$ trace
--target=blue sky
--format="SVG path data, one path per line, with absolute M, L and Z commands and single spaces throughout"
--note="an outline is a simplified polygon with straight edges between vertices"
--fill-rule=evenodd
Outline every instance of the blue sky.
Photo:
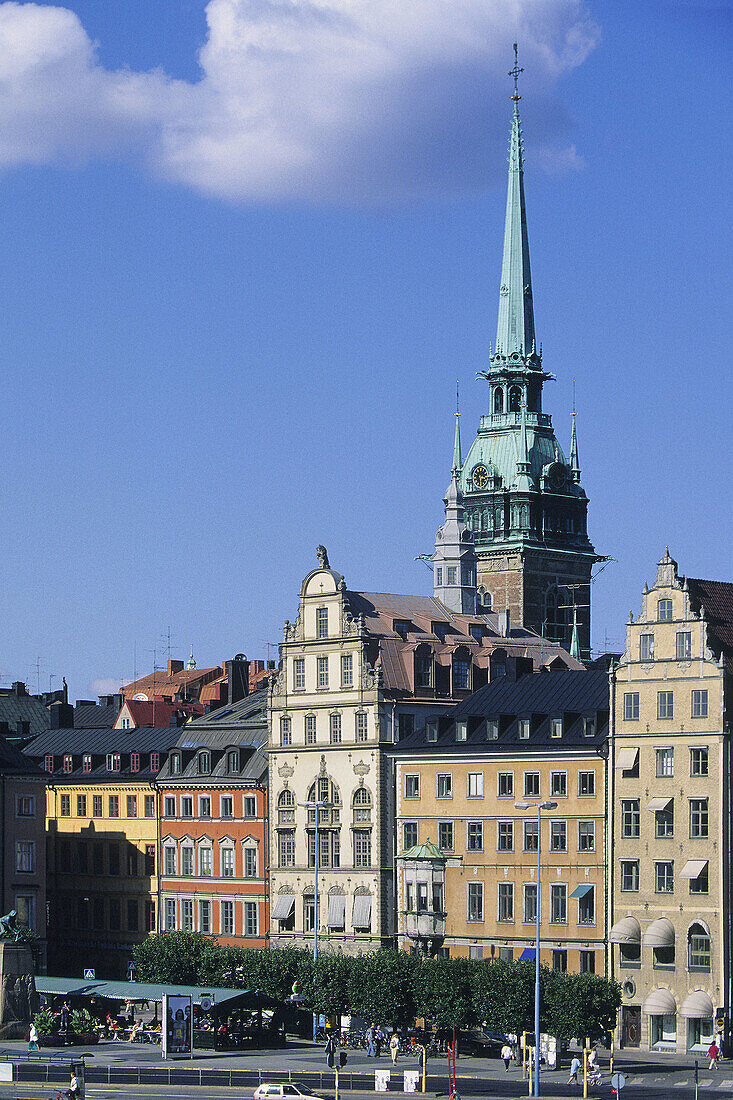
M 544 402 L 566 447 L 575 378 L 580 452 L 595 547 L 615 558 L 594 584 L 594 647 L 616 647 L 667 542 L 687 574 L 732 580 L 729 453 L 731 396 L 730 59 L 733 20 L 727 3 L 541 0 L 418 0 L 410 6 L 379 0 L 161 2 L 74 0 L 65 8 L 0 3 L 0 270 L 1 468 L 4 477 L 2 678 L 56 686 L 65 674 L 73 697 L 87 697 L 166 658 L 169 628 L 174 656 L 193 650 L 201 666 L 241 652 L 264 657 L 296 610 L 298 586 L 322 542 L 352 588 L 424 593 L 432 578 L 415 556 L 432 549 L 452 452 L 454 381 L 460 379 L 465 450 L 486 407 L 486 383 L 476 382 L 496 330 L 513 39 L 520 39 L 528 207 L 537 329 L 552 382 Z

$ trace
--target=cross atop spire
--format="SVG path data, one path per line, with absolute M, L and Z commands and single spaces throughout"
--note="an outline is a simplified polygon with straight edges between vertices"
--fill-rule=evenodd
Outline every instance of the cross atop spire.
M 457 379 L 456 386 L 456 417 L 453 462 L 452 469 L 458 472 L 461 471 L 463 463 L 462 458 L 460 432 L 459 390 L 459 383 Z
M 523 67 L 518 67 L 518 45 L 515 41 L 513 45 L 514 53 L 514 65 L 513 69 L 509 71 L 508 75 L 514 77 L 514 93 L 512 97 L 516 104 L 521 97 L 518 92 L 518 76 L 524 71 Z

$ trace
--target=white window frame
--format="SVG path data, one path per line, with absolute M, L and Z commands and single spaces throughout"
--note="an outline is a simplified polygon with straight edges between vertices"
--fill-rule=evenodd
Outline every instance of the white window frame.
M 442 800 L 452 799 L 453 795 L 452 773 L 441 772 L 436 774 L 436 798 Z M 444 790 L 441 793 L 441 784 Z
M 596 790 L 595 769 L 584 769 L 578 771 L 578 798 L 596 798 Z M 582 792 L 582 782 L 581 777 L 592 777 L 591 782 L 591 791 Z
M 472 799 L 482 799 L 484 796 L 484 772 L 467 772 L 467 798 Z M 473 791 L 472 786 L 475 788 Z
M 596 849 L 596 838 L 595 819 L 589 819 L 585 818 L 578 820 L 577 827 L 577 851 L 585 853 L 595 853 Z M 581 826 L 590 826 L 589 836 L 592 842 L 590 848 L 581 848 Z
M 405 782 L 404 787 L 404 798 L 407 800 L 420 800 L 420 773 L 406 773 L 404 777 Z
M 466 900 L 467 906 L 466 910 L 468 923 L 483 923 L 485 919 L 485 893 L 484 882 L 467 882 L 467 891 Z M 472 892 L 476 899 L 480 901 L 480 916 L 471 916 L 471 898 Z

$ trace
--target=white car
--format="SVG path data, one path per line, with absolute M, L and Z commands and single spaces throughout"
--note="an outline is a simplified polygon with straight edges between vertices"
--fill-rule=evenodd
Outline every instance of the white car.
M 263 1083 L 253 1092 L 253 1100 L 297 1100 L 301 1098 L 305 1100 L 332 1100 L 331 1097 L 315 1095 L 307 1085 L 294 1083 L 272 1084 Z

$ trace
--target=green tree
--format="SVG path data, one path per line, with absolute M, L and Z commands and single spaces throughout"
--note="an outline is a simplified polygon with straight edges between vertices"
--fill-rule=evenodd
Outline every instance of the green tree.
M 453 1021 L 461 1028 L 474 1023 L 476 1018 L 471 982 L 474 964 L 466 959 L 456 958 L 452 959 L 427 959 L 414 969 L 413 980 L 414 1007 L 417 1015 L 433 1021 L 440 1028 L 449 1027 Z
M 216 940 L 200 933 L 178 930 L 150 935 L 132 950 L 137 969 L 138 980 L 167 984 L 188 985 L 220 984 L 225 956 L 224 951 Z
M 377 1023 L 396 1025 L 413 1019 L 415 1014 L 413 986 L 414 970 L 421 964 L 414 957 L 405 952 L 389 950 L 380 951 L 354 958 L 348 983 L 348 1003 L 350 1012 Z
M 548 1030 L 559 1038 L 565 1039 L 576 1038 L 580 1040 L 586 1037 L 596 1040 L 615 1027 L 618 1009 L 621 1003 L 621 990 L 619 984 L 600 975 L 563 973 L 556 975 L 548 992 Z
M 471 977 L 474 1011 L 477 1019 L 492 1030 L 510 1032 L 520 1036 L 523 1031 L 534 1031 L 535 964 L 531 962 L 517 962 L 487 961 L 475 962 Z M 544 1031 L 547 1013 L 547 996 L 548 984 L 552 979 L 551 972 L 545 967 L 540 968 L 541 1027 Z

